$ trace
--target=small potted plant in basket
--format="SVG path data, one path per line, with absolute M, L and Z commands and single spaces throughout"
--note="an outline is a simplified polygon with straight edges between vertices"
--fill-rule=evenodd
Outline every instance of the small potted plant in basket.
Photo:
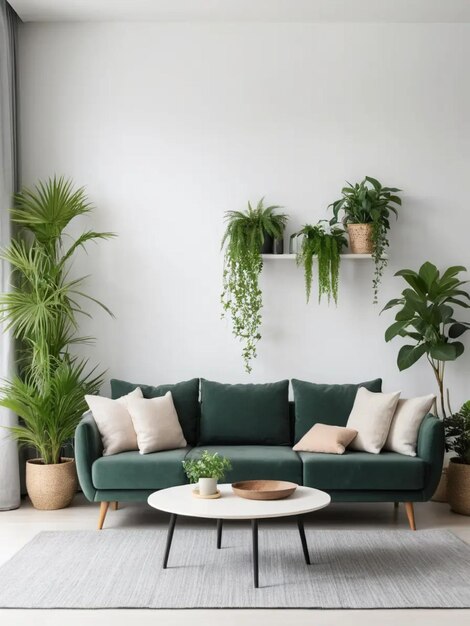
M 444 418 L 444 423 L 446 434 L 446 449 L 455 452 L 456 456 L 450 459 L 448 474 L 448 481 L 447 494 L 449 503 L 453 511 L 465 515 L 470 515 L 470 401 L 466 401 L 459 411 Z
M 373 281 L 374 300 L 376 304 L 378 291 L 384 269 L 387 265 L 386 250 L 389 245 L 388 234 L 390 227 L 389 217 L 392 213 L 398 218 L 398 207 L 402 205 L 401 198 L 397 195 L 401 190 L 397 188 L 383 186 L 379 181 L 367 175 L 361 182 L 353 185 L 349 183 L 342 190 L 342 197 L 330 205 L 333 211 L 333 217 L 330 221 L 331 224 L 336 224 L 341 221 L 348 230 L 351 252 L 357 254 L 371 254 L 375 264 L 375 273 Z M 340 213 L 342 213 L 342 219 L 340 220 Z
M 186 460 L 182 461 L 184 470 L 191 484 L 198 483 L 198 495 L 201 497 L 210 497 L 217 494 L 217 481 L 225 477 L 225 472 L 231 469 L 231 463 L 229 459 L 221 456 L 217 453 L 212 454 L 205 449 L 199 458 Z

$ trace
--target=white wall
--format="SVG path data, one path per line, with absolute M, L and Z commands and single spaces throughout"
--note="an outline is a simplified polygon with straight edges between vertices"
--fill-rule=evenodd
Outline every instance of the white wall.
M 381 294 L 382 304 L 404 287 L 392 272 L 430 260 L 442 267 L 452 264 L 470 264 L 468 186 L 470 167 L 470 25 L 368 24 L 82 24 L 25 24 L 20 31 L 20 80 L 23 183 L 62 172 L 86 187 L 96 206 L 92 228 L 117 231 L 119 239 L 91 248 L 89 256 L 82 255 L 76 271 L 93 274 L 88 288 L 116 312 L 115 322 L 99 312 L 82 328 L 99 339 L 90 357 L 109 369 L 109 375 L 145 383 L 175 382 L 195 375 L 223 381 L 271 381 L 285 377 L 327 382 L 358 381 L 381 375 L 387 390 L 402 389 L 404 394 L 426 393 L 435 389 L 431 370 L 425 361 L 400 375 L 395 362 L 399 341 L 385 345 L 382 335 L 394 315 L 372 304 L 372 263 L 343 261 L 339 308 L 305 304 L 302 271 L 294 263 L 269 261 L 263 272 L 264 312 L 263 337 L 252 376 L 244 374 L 239 346 L 226 323 L 220 320 L 221 256 L 219 249 L 225 209 L 244 209 L 246 202 L 266 195 L 268 201 L 284 205 L 291 216 L 289 231 L 326 215 L 326 205 L 337 198 L 344 180 L 357 181 L 367 173 L 404 190 L 404 207 L 391 235 L 391 260 Z M 470 342 L 466 355 L 448 368 L 454 404 L 470 397 L 468 385 Z

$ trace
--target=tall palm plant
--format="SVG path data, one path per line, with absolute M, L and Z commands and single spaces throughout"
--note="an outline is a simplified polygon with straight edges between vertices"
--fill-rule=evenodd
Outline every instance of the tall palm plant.
M 71 351 L 74 345 L 89 342 L 92 338 L 78 336 L 78 315 L 90 316 L 84 307 L 84 301 L 93 301 L 110 313 L 108 308 L 82 291 L 85 277 L 71 279 L 69 272 L 75 253 L 89 242 L 112 237 L 113 233 L 86 231 L 73 240 L 65 231 L 72 220 L 93 210 L 83 189 L 74 189 L 71 181 L 54 177 L 37 185 L 33 190 L 25 189 L 15 196 L 15 205 L 12 211 L 12 221 L 18 225 L 18 234 L 0 256 L 10 264 L 12 275 L 12 290 L 0 295 L 0 318 L 18 341 L 18 374 L 1 389 L 0 405 L 10 408 L 22 418 L 22 424 L 10 430 L 20 444 L 32 445 L 37 449 L 45 464 L 60 463 L 61 448 L 73 435 L 76 426 L 86 406 L 83 395 L 97 393 L 102 381 L 102 375 L 89 370 L 86 359 L 77 358 Z

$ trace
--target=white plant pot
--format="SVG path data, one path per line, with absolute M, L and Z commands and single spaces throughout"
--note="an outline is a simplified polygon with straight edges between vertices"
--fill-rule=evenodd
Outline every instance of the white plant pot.
M 217 478 L 199 478 L 198 484 L 199 492 L 199 496 L 208 496 L 216 494 L 217 490 Z

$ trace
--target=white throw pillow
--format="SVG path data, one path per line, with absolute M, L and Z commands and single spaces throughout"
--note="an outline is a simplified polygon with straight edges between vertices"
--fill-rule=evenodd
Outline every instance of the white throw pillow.
M 169 390 L 164 396 L 147 399 L 134 399 L 130 401 L 128 407 L 137 437 L 138 448 L 141 454 L 187 447 L 187 443 L 184 436 L 173 401 L 171 392 Z
M 419 428 L 423 419 L 430 411 L 435 399 L 433 393 L 425 396 L 407 399 L 400 399 L 393 417 L 389 433 L 384 448 L 387 450 L 394 451 L 404 455 L 412 456 L 416 456 L 416 451 Z
M 351 428 L 357 430 L 358 434 L 349 446 L 350 449 L 369 452 L 375 454 L 379 454 L 386 441 L 398 401 L 401 392 L 387 393 L 376 393 L 368 391 L 366 388 L 362 387 L 358 389 L 353 407 L 347 423 L 347 428 Z
M 138 450 L 136 435 L 128 408 L 128 403 L 135 398 L 143 398 L 141 389 L 138 387 L 130 393 L 115 400 L 109 398 L 98 396 L 86 395 L 85 399 L 93 415 L 103 442 L 103 456 L 113 455 L 123 451 L 134 450 Z

